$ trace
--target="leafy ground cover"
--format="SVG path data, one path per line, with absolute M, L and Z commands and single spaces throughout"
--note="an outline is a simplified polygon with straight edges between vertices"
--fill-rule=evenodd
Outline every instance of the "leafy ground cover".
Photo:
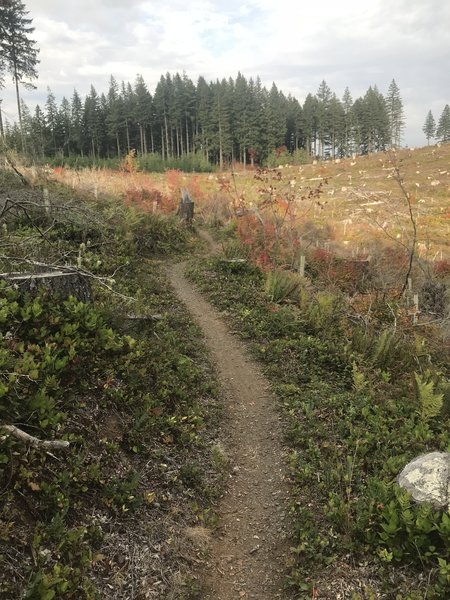
M 103 197 L 95 205 L 63 188 L 49 184 L 50 218 L 40 188 L 24 188 L 8 171 L 0 180 L 2 206 L 12 207 L 5 216 L 1 240 L 2 270 L 36 268 L 36 263 L 76 265 L 92 282 L 94 301 L 89 303 L 54 297 L 46 289 L 30 297 L 3 283 L 0 289 L 0 423 L 13 424 L 41 440 L 69 440 L 68 450 L 33 448 L 6 434 L 0 436 L 0 597 L 48 600 L 55 598 L 193 598 L 199 587 L 193 572 L 203 558 L 198 542 L 203 528 L 215 520 L 211 507 L 223 477 L 223 459 L 214 443 L 220 410 L 215 379 L 200 334 L 170 291 L 160 259 L 188 248 L 190 235 L 174 221 L 134 213 Z
M 450 392 L 445 356 L 433 350 L 433 346 L 411 329 L 394 326 L 392 311 L 382 299 L 371 304 L 370 319 L 357 319 L 344 295 L 307 284 L 288 289 L 276 277 L 266 278 L 259 268 L 246 261 L 241 262 L 219 257 L 192 264 L 188 274 L 228 318 L 233 328 L 250 343 L 256 356 L 261 360 L 277 394 L 286 420 L 286 439 L 290 447 L 291 509 L 295 524 L 293 554 L 295 558 L 288 583 L 299 598 L 391 598 L 396 599 L 447 598 L 449 594 L 450 534 L 448 513 L 437 511 L 428 505 L 418 506 L 395 483 L 397 474 L 410 459 L 427 450 L 450 450 L 449 420 Z

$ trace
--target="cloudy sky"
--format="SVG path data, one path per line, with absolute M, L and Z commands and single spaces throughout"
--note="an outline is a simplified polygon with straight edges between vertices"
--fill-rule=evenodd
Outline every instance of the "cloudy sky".
M 445 104 L 450 103 L 450 2 L 445 0 L 195 0 L 24 0 L 36 29 L 34 35 L 40 49 L 38 90 L 22 93 L 31 108 L 36 103 L 44 104 L 48 85 L 59 100 L 65 95 L 70 98 L 75 88 L 84 96 L 93 82 L 98 92 L 106 91 L 111 73 L 116 79 L 134 82 L 137 73 L 142 74 L 152 93 L 161 74 L 185 71 L 194 82 L 199 75 L 212 79 L 235 76 L 239 70 L 247 77 L 259 75 L 267 87 L 274 81 L 283 92 L 294 94 L 302 103 L 309 92 L 315 93 L 323 78 L 340 98 L 348 85 L 354 100 L 374 84 L 385 94 L 393 77 L 401 91 L 407 123 L 403 142 L 409 145 L 423 145 L 425 141 L 421 128 L 430 108 L 437 121 Z M 12 85 L 9 81 L 5 90 L 0 91 L 5 115 L 11 120 L 16 118 Z

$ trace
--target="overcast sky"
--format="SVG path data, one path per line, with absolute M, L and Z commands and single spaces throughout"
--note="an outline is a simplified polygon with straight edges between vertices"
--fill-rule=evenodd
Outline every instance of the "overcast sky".
M 285 93 L 292 93 L 302 103 L 309 92 L 315 93 L 323 78 L 340 98 L 349 86 L 354 100 L 374 84 L 385 94 L 393 77 L 399 86 L 405 109 L 406 127 L 403 143 L 414 146 L 426 144 L 421 128 L 430 108 L 437 121 L 443 108 L 450 100 L 450 2 L 445 0 L 233 0 L 24 0 L 32 18 L 40 53 L 39 77 L 36 91 L 22 93 L 31 108 L 37 103 L 44 105 L 49 85 L 59 103 L 63 95 L 70 98 L 75 87 L 84 97 L 92 82 L 99 93 L 106 91 L 111 73 L 116 79 L 134 82 L 137 73 L 142 74 L 152 94 L 161 74 L 185 71 L 194 82 L 200 74 L 208 80 L 236 75 L 239 70 L 247 77 L 259 75 L 266 87 L 274 82 Z M 12 83 L 8 81 L 6 90 L 0 90 L 5 115 L 11 120 L 16 118 Z

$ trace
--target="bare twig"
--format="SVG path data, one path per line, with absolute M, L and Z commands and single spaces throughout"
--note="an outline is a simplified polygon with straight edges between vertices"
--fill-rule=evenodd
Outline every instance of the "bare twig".
M 412 225 L 413 235 L 411 246 L 409 249 L 409 262 L 407 271 L 402 288 L 400 292 L 401 297 L 407 288 L 408 284 L 408 280 L 410 276 L 412 269 L 414 259 L 415 255 L 415 251 L 417 239 L 417 229 L 416 220 L 413 214 L 411 202 L 411 198 L 409 193 L 406 189 L 403 182 L 403 178 L 401 176 L 400 171 L 398 166 L 395 167 L 395 179 L 399 186 L 406 201 L 408 207 L 409 215 L 410 220 Z
M 18 428 L 13 425 L 1 425 L 0 427 L 14 437 L 36 448 L 51 449 L 65 449 L 70 446 L 70 442 L 65 440 L 41 440 L 29 434 Z

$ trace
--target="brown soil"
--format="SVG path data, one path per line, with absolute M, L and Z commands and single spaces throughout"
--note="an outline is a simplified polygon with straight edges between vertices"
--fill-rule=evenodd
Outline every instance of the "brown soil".
M 224 394 L 226 418 L 221 441 L 231 466 L 229 485 L 218 509 L 220 526 L 212 538 L 207 571 L 203 574 L 204 582 L 203 600 L 229 600 L 238 598 L 268 600 L 286 597 L 282 590 L 282 580 L 286 570 L 289 548 L 286 531 L 287 484 L 284 477 L 284 467 L 281 425 L 276 409 L 276 398 L 269 392 L 269 384 L 258 367 L 249 357 L 244 345 L 231 335 L 219 314 L 193 287 L 183 275 L 183 263 L 170 267 L 170 278 L 177 295 L 184 302 L 203 331 L 217 367 Z M 209 242 L 213 252 L 218 249 L 204 232 L 202 236 Z

